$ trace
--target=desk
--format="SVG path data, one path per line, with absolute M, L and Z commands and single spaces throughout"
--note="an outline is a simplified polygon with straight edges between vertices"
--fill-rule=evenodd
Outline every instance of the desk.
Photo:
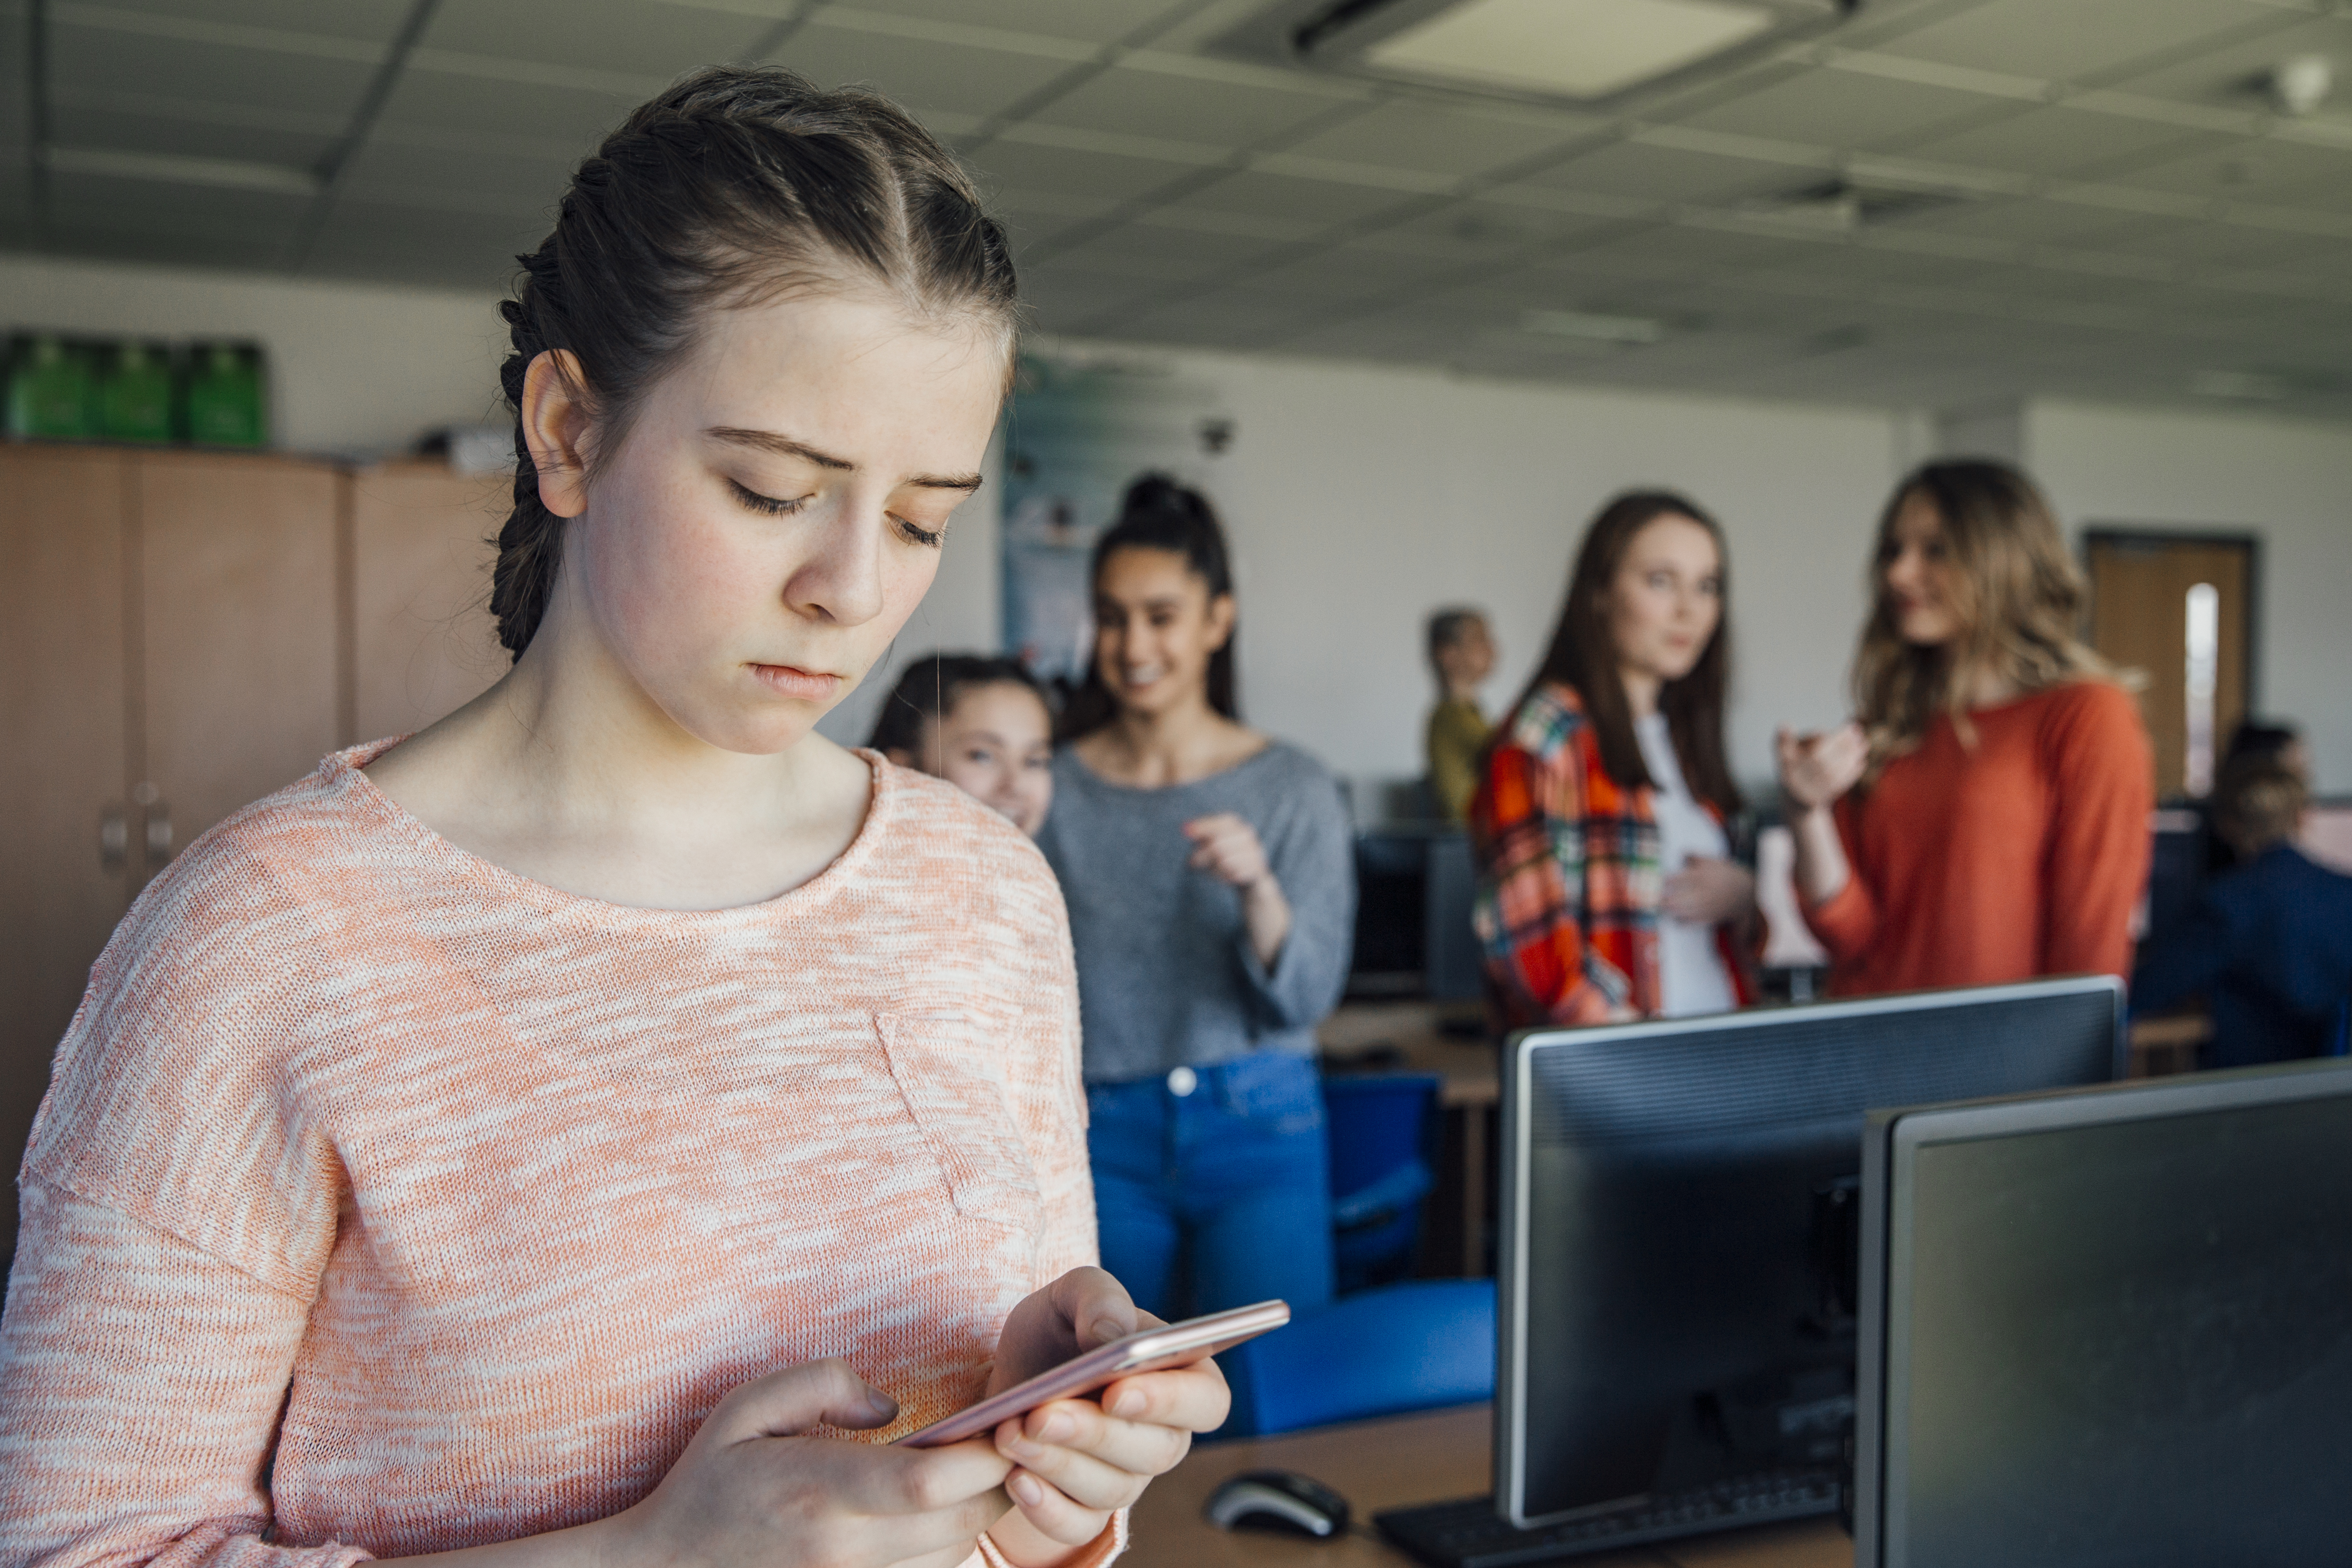
M 1489 1113 L 1499 1103 L 1499 1057 L 1496 1046 L 1481 1034 L 1466 1037 L 1443 1032 L 1441 1021 L 1464 1013 L 1464 1005 L 1411 1001 L 1343 1004 L 1318 1030 L 1327 1071 L 1433 1073 L 1442 1078 L 1441 1104 L 1459 1119 L 1461 1161 L 1460 1274 L 1474 1276 L 1485 1273 L 1485 1227 L 1490 1176 Z M 1392 1050 L 1398 1059 L 1372 1068 L 1350 1068 L 1348 1059 L 1383 1046 Z
M 1386 1509 L 1476 1494 L 1491 1486 L 1489 1406 L 1478 1406 L 1200 1448 L 1150 1489 L 1132 1513 L 1133 1546 L 1122 1563 L 1143 1568 L 1408 1568 L 1413 1560 L 1376 1536 L 1370 1516 Z M 1852 1545 L 1834 1521 L 1816 1521 L 1690 1538 L 1653 1547 L 1565 1560 L 1580 1568 L 1852 1568 Z M 1349 1500 L 1357 1527 L 1344 1541 L 1323 1542 L 1269 1533 L 1221 1531 L 1201 1515 L 1207 1497 L 1223 1479 L 1246 1469 L 1291 1469 L 1331 1485 Z

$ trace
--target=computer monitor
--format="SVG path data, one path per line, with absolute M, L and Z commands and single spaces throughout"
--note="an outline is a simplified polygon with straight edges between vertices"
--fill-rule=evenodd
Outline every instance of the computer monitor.
M 1857 1568 L 2242 1563 L 2285 1568 L 2344 1562 L 2345 1433 L 2352 1381 L 2352 1065 L 2325 1061 L 1873 1117 L 1865 1158 L 1862 1366 L 1856 1443 L 1855 1542 Z
M 1818 1475 L 1841 1462 L 1853 1407 L 1855 1220 L 1864 1114 L 1870 1108 L 2106 1082 L 2123 1064 L 2122 987 L 2104 976 L 1826 1003 L 1675 1020 L 1521 1033 L 1510 1042 L 1504 1073 L 1495 1511 L 1524 1529 L 1785 1469 Z

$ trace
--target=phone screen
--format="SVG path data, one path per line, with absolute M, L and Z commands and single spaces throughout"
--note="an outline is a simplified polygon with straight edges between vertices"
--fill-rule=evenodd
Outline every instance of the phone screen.
M 1192 1364 L 1288 1322 L 1290 1314 L 1286 1302 L 1276 1300 L 1143 1331 L 1089 1351 L 898 1440 L 903 1446 L 937 1447 L 970 1438 L 1052 1400 L 1087 1395 L 1123 1376 Z

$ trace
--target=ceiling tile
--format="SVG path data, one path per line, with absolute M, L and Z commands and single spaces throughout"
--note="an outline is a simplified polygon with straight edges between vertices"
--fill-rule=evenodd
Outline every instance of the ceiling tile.
M 1736 134 L 1843 148 L 1880 148 L 1985 112 L 1989 104 L 1983 95 L 1853 72 L 1811 70 L 1682 119 L 1679 123 Z
M 2032 109 L 1950 137 L 1920 142 L 1905 149 L 1906 154 L 1936 162 L 2030 173 L 2096 177 L 2118 168 L 2236 146 L 2239 139 L 2186 130 L 2177 126 L 2062 106 Z
M 349 183 L 424 187 L 444 192 L 468 204 L 493 202 L 510 208 L 518 215 L 533 214 L 544 221 L 568 189 L 576 160 L 562 162 L 509 157 L 489 152 L 463 153 L 457 151 L 371 142 L 353 156 L 343 174 Z
M 868 85 L 906 104 L 983 118 L 997 115 L 1076 68 L 1068 60 L 944 42 L 808 26 L 798 30 L 767 60 L 799 72 L 825 86 L 856 83 Z
M 1583 117 L 1447 108 L 1414 101 L 1388 101 L 1374 105 L 1349 120 L 1288 146 L 1287 151 L 1300 155 L 1456 176 L 1481 174 L 1512 163 L 1538 157 L 1601 123 Z
M 2201 148 L 2188 156 L 2148 165 L 2110 177 L 2112 183 L 2226 201 L 2285 205 L 2308 204 L 2324 211 L 2343 211 L 2352 204 L 2352 150 L 2316 146 L 2271 138 L 2228 146 Z
M 1039 110 L 1034 118 L 1042 123 L 1229 146 L 1253 146 L 1346 106 L 1327 95 L 1202 79 L 1137 68 L 1117 68 L 1100 74 Z
M 2082 78 L 2279 14 L 2256 0 L 2068 0 L 2061 5 L 2047 0 L 1990 0 L 1951 17 L 1874 44 L 1877 50 L 1984 70 L 2069 80 Z
M 1391 210 L 1404 211 L 1427 201 L 1395 191 L 1249 171 L 1234 173 L 1185 196 L 1180 204 L 1184 207 L 1278 217 L 1321 224 L 1349 223 Z
M 1808 172 L 1780 164 L 1633 142 L 1621 142 L 1523 178 L 1520 183 L 1657 202 L 1722 204 L 1783 193 L 1808 181 Z
M 1438 280 L 1449 279 L 1476 265 L 1457 259 L 1382 250 L 1358 243 L 1336 246 L 1254 275 L 1249 281 L 1255 288 L 1325 298 L 1367 298 L 1433 286 Z
M 1055 253 L 1050 259 L 1056 267 L 1171 281 L 1191 281 L 1248 267 L 1277 253 L 1282 247 L 1275 242 L 1242 236 L 1129 224 L 1070 249 Z
M 435 12 L 421 45 L 426 48 L 567 65 L 608 71 L 672 76 L 702 65 L 736 57 L 773 27 L 773 23 L 751 16 L 646 3 L 643 0 L 562 0 L 559 19 L 543 0 L 446 0 Z
M 397 80 L 382 113 L 384 122 L 412 125 L 428 132 L 486 132 L 495 135 L 551 140 L 574 145 L 584 157 L 638 102 L 636 96 L 578 87 L 498 81 L 412 67 Z
M 59 105 L 51 113 L 52 136 L 57 145 L 266 164 L 291 170 L 313 169 L 340 142 L 340 134 L 292 134 L 280 131 L 125 112 L 119 109 L 98 110 Z
M 61 87 L 114 93 L 150 93 L 306 112 L 349 116 L 373 76 L 374 67 L 358 60 L 336 59 L 83 26 L 60 19 L 50 29 L 49 55 L 53 80 Z
M 179 19 L 389 43 L 400 31 L 415 8 L 415 0 L 333 0 L 333 4 L 320 4 L 318 0 L 133 0 L 142 9 L 167 13 Z
M 2187 58 L 2145 72 L 2127 76 L 2112 84 L 2123 90 L 2176 100 L 2238 108 L 2261 108 L 2263 99 L 2257 89 L 2260 76 L 2281 61 L 2301 54 L 2318 54 L 2334 57 L 2340 72 L 2352 67 L 2352 15 L 2299 18 L 2294 11 L 2282 7 L 2264 11 L 2275 25 L 2249 38 L 2221 47 L 2199 50 Z M 2344 91 L 2340 78 L 2336 97 L 2340 101 Z
M 1037 199 L 1067 198 L 1116 202 L 1134 201 L 1202 173 L 1198 167 L 1155 159 L 1008 141 L 999 140 L 965 157 L 987 189 L 1034 193 Z
M 862 9 L 960 24 L 976 24 L 1095 43 L 1108 43 L 1128 38 L 1161 18 L 1196 9 L 1193 0 L 859 0 Z

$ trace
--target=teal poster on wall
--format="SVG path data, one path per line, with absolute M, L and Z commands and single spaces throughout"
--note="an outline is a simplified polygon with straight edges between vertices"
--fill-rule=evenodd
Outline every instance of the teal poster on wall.
M 1026 354 L 1021 363 L 1007 424 L 1003 570 L 1004 646 L 1043 681 L 1066 691 L 1084 679 L 1091 642 L 1088 571 L 1093 543 L 1116 519 L 1125 489 L 1143 473 L 1159 471 L 1213 496 L 1213 466 L 1234 434 L 1213 386 L 1164 365 L 1143 361 L 1067 361 Z

